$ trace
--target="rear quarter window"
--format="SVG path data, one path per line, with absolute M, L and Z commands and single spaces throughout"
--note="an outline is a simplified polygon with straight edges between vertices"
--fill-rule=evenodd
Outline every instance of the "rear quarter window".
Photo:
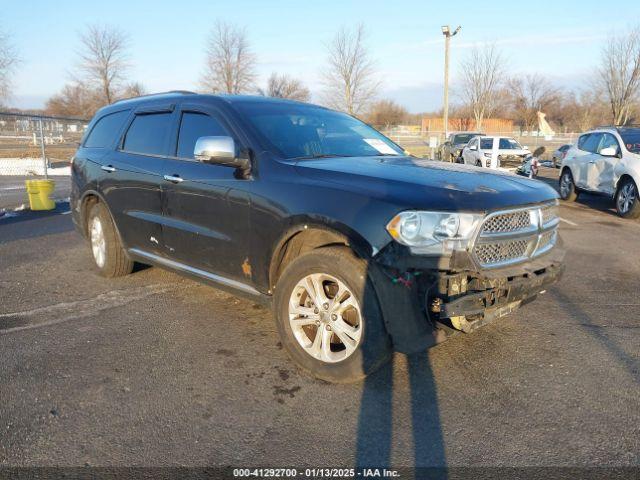
M 126 110 L 106 115 L 99 119 L 89 133 L 83 144 L 85 148 L 105 148 L 113 145 L 130 111 Z

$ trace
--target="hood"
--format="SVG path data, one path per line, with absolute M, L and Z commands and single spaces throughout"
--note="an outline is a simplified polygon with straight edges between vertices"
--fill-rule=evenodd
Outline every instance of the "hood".
M 295 167 L 298 173 L 312 181 L 329 182 L 372 197 L 398 204 L 402 208 L 416 208 L 447 211 L 486 211 L 552 200 L 558 197 L 554 189 L 539 181 L 517 176 L 513 174 L 477 167 L 399 156 L 367 157 L 328 158 L 298 161 Z

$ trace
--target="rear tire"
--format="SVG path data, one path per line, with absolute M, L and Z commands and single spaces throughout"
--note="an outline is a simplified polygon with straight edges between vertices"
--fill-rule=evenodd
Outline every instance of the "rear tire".
M 356 257 L 347 247 L 325 247 L 307 253 L 293 260 L 284 270 L 276 285 L 274 300 L 274 316 L 282 344 L 290 356 L 297 365 L 317 378 L 334 383 L 344 383 L 356 381 L 371 373 L 387 362 L 392 353 L 391 341 L 385 329 L 382 315 L 375 292 L 367 273 L 367 262 Z
M 616 192 L 615 198 L 616 210 L 619 216 L 623 218 L 636 219 L 640 217 L 640 200 L 638 196 L 639 194 L 637 186 L 633 180 L 627 177 L 619 186 Z
M 560 189 L 560 197 L 564 200 L 570 202 L 575 201 L 578 197 L 578 192 L 575 186 L 574 180 L 571 171 L 567 167 L 561 174 L 559 181 Z
M 103 203 L 98 202 L 92 205 L 87 218 L 87 235 L 90 245 L 94 261 L 100 275 L 106 277 L 112 278 L 126 275 L 132 272 L 135 263 L 129 259 L 121 243 L 111 216 L 106 207 Z

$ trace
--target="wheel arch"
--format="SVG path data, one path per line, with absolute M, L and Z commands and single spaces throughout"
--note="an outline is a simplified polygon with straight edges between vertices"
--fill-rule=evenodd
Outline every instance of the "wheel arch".
M 80 227 L 83 235 L 86 239 L 88 234 L 87 227 L 87 216 L 91 206 L 97 203 L 102 203 L 105 207 L 114 227 L 119 240 L 123 246 L 124 244 L 119 228 L 107 203 L 101 193 L 95 190 L 87 190 L 81 195 L 79 202 L 80 209 L 79 213 Z
M 288 264 L 296 258 L 305 253 L 316 249 L 333 245 L 341 245 L 349 248 L 360 258 L 369 259 L 375 250 L 366 239 L 349 227 L 338 222 L 319 221 L 318 219 L 298 218 L 291 223 L 280 236 L 271 254 L 268 267 L 268 273 L 269 291 L 272 293 L 281 274 Z
M 87 215 L 90 210 L 91 206 L 97 203 L 102 203 L 106 205 L 110 215 L 111 214 L 107 205 L 102 195 L 98 191 L 94 190 L 87 190 L 81 195 L 79 202 L 79 213 L 80 227 L 84 236 L 87 237 Z
M 616 184 L 615 193 L 615 195 L 617 195 L 618 191 L 623 184 L 628 179 L 634 182 L 636 186 L 637 187 L 638 187 L 638 183 L 634 177 L 629 173 L 625 171 L 619 178 Z

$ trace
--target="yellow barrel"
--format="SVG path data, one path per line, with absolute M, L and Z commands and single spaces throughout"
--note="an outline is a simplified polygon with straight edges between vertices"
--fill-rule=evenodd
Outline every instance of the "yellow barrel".
M 54 192 L 55 184 L 53 180 L 27 180 L 25 182 L 31 210 L 51 210 L 55 208 L 55 203 L 49 196 Z

